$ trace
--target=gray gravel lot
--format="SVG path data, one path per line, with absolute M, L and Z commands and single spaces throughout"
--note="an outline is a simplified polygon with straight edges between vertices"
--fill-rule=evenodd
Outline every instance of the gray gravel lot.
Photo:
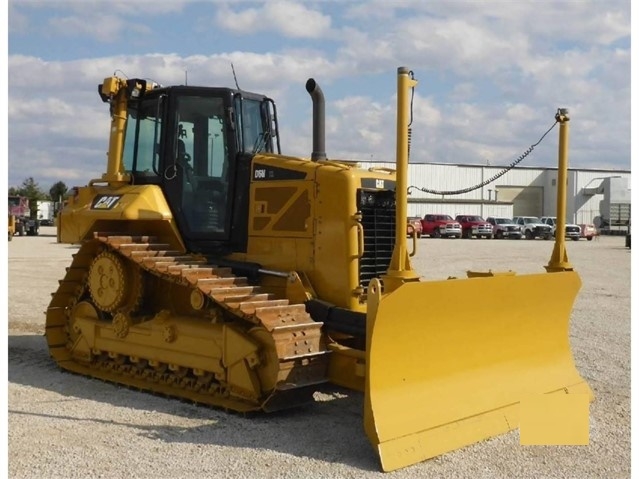
M 123 388 L 60 371 L 49 358 L 44 337 L 44 311 L 76 248 L 55 243 L 55 229 L 44 227 L 39 237 L 17 237 L 8 244 L 9 309 L 8 366 L 8 471 L 11 478 L 300 478 L 423 477 L 490 478 L 494 477 L 613 478 L 630 477 L 630 251 L 624 247 L 623 237 L 603 237 L 593 241 L 567 242 L 568 257 L 584 282 L 572 315 L 571 342 L 578 369 L 591 386 L 597 399 L 590 406 L 590 446 L 520 446 L 517 431 L 495 438 L 392 473 L 380 473 L 377 459 L 362 430 L 363 395 L 329 386 L 316 394 L 316 403 L 296 410 L 246 417 Z M 514 270 L 520 273 L 542 272 L 552 250 L 552 242 L 517 240 L 451 240 L 423 238 L 412 265 L 427 279 L 441 279 L 450 275 L 463 276 L 468 269 Z

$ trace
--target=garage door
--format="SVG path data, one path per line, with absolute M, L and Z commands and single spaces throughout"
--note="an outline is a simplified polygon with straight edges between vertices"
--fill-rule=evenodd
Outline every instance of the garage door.
M 513 216 L 541 216 L 543 213 L 543 187 L 535 187 L 497 186 L 496 189 L 499 201 L 508 201 L 513 203 Z

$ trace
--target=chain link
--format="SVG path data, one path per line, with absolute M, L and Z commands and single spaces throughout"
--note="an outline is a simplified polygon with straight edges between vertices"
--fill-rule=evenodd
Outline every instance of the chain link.
M 418 187 L 412 185 L 408 187 L 407 193 L 411 194 L 411 189 L 415 189 L 427 193 L 444 196 L 451 195 L 457 195 L 470 192 L 483 187 L 493 182 L 515 167 L 533 151 L 535 147 L 539 145 L 551 130 L 555 127 L 558 122 L 556 120 L 551 127 L 545 132 L 537 142 L 531 145 L 528 149 L 509 165 L 496 174 L 484 181 L 474 186 L 456 190 L 441 191 Z

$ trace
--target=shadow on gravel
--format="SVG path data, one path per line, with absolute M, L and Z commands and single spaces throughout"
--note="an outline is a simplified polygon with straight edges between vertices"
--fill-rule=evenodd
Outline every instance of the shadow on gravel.
M 90 417 L 90 409 L 84 417 L 57 415 L 19 410 L 16 404 L 9 404 L 9 414 L 36 416 L 75 422 L 111 424 L 136 429 L 142 437 L 169 443 L 204 444 L 261 449 L 347 465 L 366 471 L 380 471 L 378 460 L 366 437 L 363 427 L 363 395 L 331 385 L 324 385 L 321 391 L 329 398 L 299 408 L 271 413 L 240 414 L 197 405 L 177 399 L 169 398 L 62 371 L 49 356 L 45 338 L 39 335 L 8 335 L 8 381 L 12 383 L 50 391 L 68 397 L 58 400 L 62 402 L 77 398 L 153 414 L 157 413 L 207 421 L 207 423 L 190 427 L 165 425 L 163 419 L 154 425 L 144 425 L 118 421 L 116 410 L 112 420 Z

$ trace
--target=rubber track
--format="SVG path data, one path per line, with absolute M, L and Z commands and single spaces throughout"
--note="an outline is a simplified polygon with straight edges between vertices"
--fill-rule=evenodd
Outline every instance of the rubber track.
M 46 335 L 51 354 L 61 367 L 74 372 L 193 401 L 243 411 L 259 409 L 274 410 L 294 406 L 298 402 L 306 402 L 315 385 L 326 381 L 327 355 L 321 337 L 322 323 L 313 321 L 302 304 L 292 305 L 285 299 L 275 299 L 269 294 L 260 292 L 259 287 L 248 285 L 247 279 L 233 275 L 231 269 L 210 264 L 202 256 L 170 250 L 168 244 L 159 243 L 156 237 L 136 236 L 114 233 L 94 233 L 95 240 L 85 243 L 74 257 L 73 261 L 47 309 Z M 212 380 L 188 378 L 165 369 L 140 369 L 130 364 L 124 365 L 108 357 L 108 352 L 103 352 L 101 359 L 88 364 L 74 359 L 68 346 L 70 310 L 84 292 L 91 262 L 99 252 L 105 248 L 131 260 L 142 269 L 166 281 L 198 289 L 210 301 L 242 320 L 262 327 L 271 334 L 279 363 L 281 377 L 289 377 L 288 381 L 280 381 L 269 397 L 256 407 L 257 398 L 229 399 L 219 384 Z M 296 369 L 303 374 L 289 375 L 295 364 L 307 364 Z

